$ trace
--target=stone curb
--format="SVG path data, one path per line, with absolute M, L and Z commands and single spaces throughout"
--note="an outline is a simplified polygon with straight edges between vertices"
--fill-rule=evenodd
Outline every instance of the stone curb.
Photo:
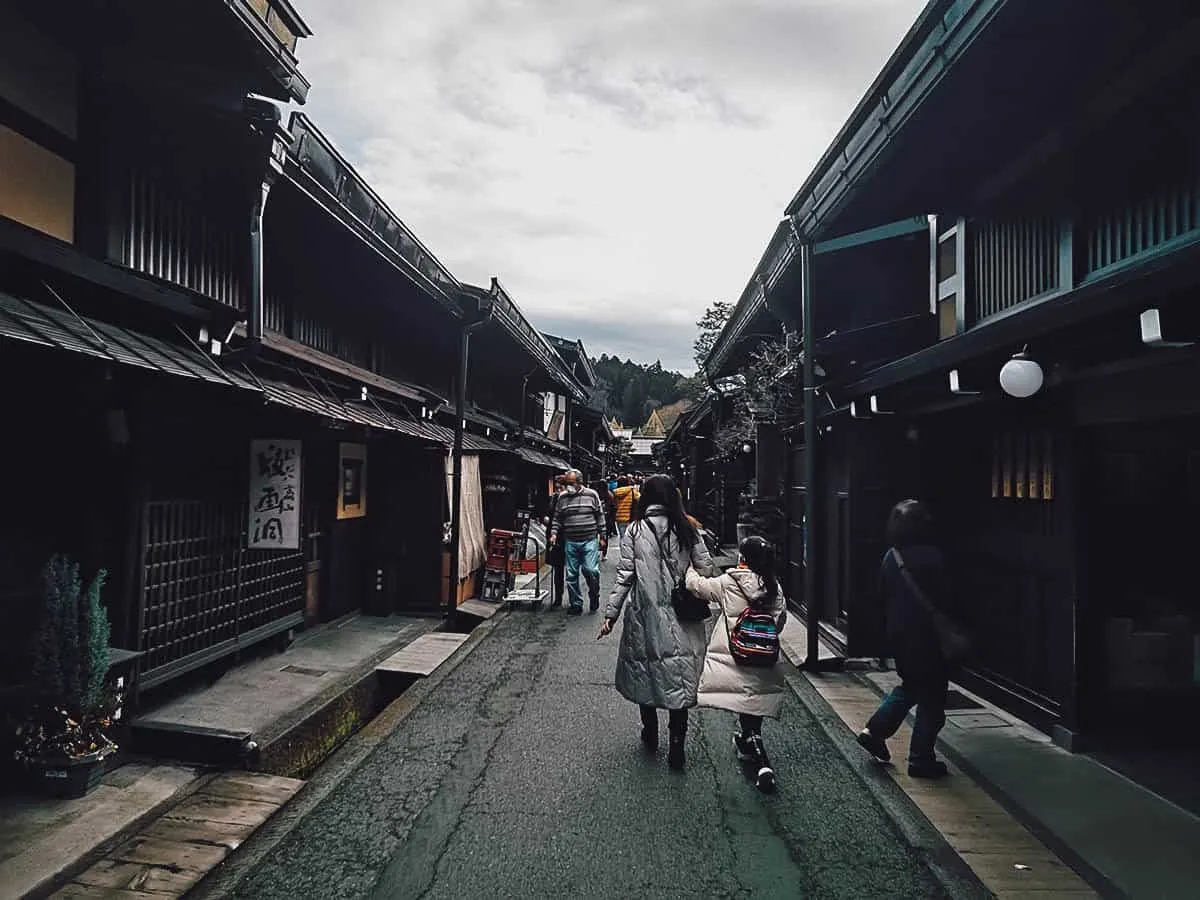
M 205 876 L 187 895 L 190 900 L 228 896 L 247 875 L 298 826 L 308 814 L 357 770 L 376 749 L 470 654 L 512 611 L 500 608 L 493 617 L 476 626 L 461 647 L 429 676 L 417 682 L 368 722 L 327 759 L 300 791 L 219 865 Z
M 836 712 L 807 680 L 796 661 L 788 657 L 798 671 L 788 671 L 784 679 L 799 701 L 813 716 L 820 727 L 904 838 L 920 855 L 931 873 L 951 898 L 990 898 L 994 896 L 923 813 L 891 778 L 880 774 L 857 743 L 854 736 Z
M 72 881 L 75 877 L 105 857 L 123 843 L 136 835 L 149 825 L 204 787 L 216 777 L 215 773 L 199 772 L 195 778 L 139 815 L 119 831 L 88 850 L 21 896 L 21 900 L 43 900 Z M 135 757 L 129 761 L 137 761 Z M 198 770 L 205 768 L 198 766 Z

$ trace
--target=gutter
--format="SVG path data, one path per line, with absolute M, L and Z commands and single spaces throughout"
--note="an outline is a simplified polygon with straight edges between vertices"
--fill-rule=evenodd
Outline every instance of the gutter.
M 476 301 L 481 314 L 461 327 L 459 353 L 459 378 L 456 387 L 456 411 L 452 452 L 451 541 L 447 583 L 446 618 L 453 616 L 458 604 L 461 526 L 462 472 L 463 441 L 470 342 L 471 334 L 491 321 L 494 314 L 498 282 L 493 278 L 492 287 L 486 296 Z
M 245 110 L 251 121 L 250 128 L 266 142 L 265 168 L 259 192 L 252 204 L 250 228 L 250 275 L 247 317 L 247 346 L 242 349 L 244 356 L 253 357 L 260 353 L 263 345 L 265 326 L 264 247 L 263 235 L 265 207 L 272 188 L 282 173 L 287 149 L 292 144 L 292 135 L 281 125 L 282 113 L 274 103 L 256 98 L 246 97 Z

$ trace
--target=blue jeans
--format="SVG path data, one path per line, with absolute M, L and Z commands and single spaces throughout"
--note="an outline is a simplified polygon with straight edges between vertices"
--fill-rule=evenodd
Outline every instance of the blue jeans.
M 579 580 L 581 570 L 587 583 L 589 598 L 593 606 L 599 603 L 599 538 L 586 541 L 568 541 L 564 542 L 566 565 L 566 581 L 571 606 L 581 608 L 582 602 Z
M 945 708 L 948 685 L 946 680 L 904 681 L 888 694 L 867 724 L 867 728 L 874 737 L 885 740 L 895 734 L 912 707 L 916 706 L 916 719 L 911 736 L 909 762 L 929 762 L 935 758 L 935 745 L 938 734 L 945 723 Z

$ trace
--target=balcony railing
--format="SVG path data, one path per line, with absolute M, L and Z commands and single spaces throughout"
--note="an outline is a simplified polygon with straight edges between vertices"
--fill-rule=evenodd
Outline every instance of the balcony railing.
M 1084 283 L 1104 277 L 1117 268 L 1166 252 L 1180 244 L 1200 239 L 1200 178 L 1191 178 L 1172 187 L 1149 190 L 1142 195 L 1078 217 L 1075 223 L 1049 214 L 1002 221 L 971 220 L 967 224 L 966 268 L 968 273 L 965 324 L 969 328 L 1028 301 L 1067 291 Z
M 1081 271 L 1085 278 L 1144 253 L 1152 252 L 1175 240 L 1200 229 L 1200 179 L 1193 179 L 1172 187 L 1158 190 L 1111 210 L 1093 216 L 1083 224 L 1076 238 L 1081 259 Z
M 1002 312 L 1027 300 L 1060 288 L 1059 256 L 1062 225 L 1055 217 L 1040 217 L 1018 221 L 969 223 L 968 228 L 968 253 L 970 281 L 966 295 L 972 300 L 973 314 L 968 320 L 971 324 Z
M 232 185 L 190 184 L 177 176 L 135 167 L 128 171 L 125 227 L 119 250 L 119 261 L 129 268 L 175 284 L 242 310 L 245 306 L 246 275 L 249 269 L 248 203 Z

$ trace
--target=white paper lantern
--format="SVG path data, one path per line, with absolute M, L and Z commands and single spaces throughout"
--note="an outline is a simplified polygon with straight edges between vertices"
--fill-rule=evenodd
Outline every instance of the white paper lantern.
M 1043 385 L 1044 377 L 1041 366 L 1025 353 L 1021 352 L 1013 356 L 1001 369 L 999 375 L 1000 384 L 1005 393 L 1016 398 L 1028 398 L 1037 393 Z

